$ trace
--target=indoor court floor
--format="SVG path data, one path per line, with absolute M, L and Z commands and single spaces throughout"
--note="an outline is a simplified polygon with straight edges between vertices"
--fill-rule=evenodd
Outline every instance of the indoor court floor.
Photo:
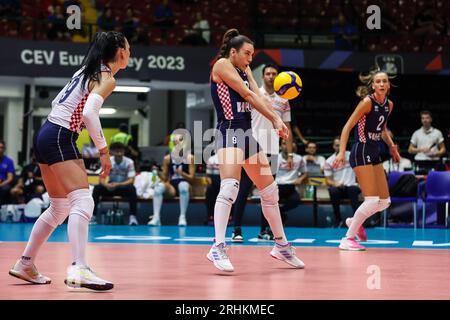
M 236 272 L 228 273 L 219 271 L 205 258 L 213 239 L 213 228 L 206 226 L 190 226 L 186 227 L 168 226 L 157 227 L 139 226 L 135 227 L 121 226 L 92 225 L 90 229 L 90 242 L 88 246 L 88 260 L 91 267 L 100 276 L 113 282 L 116 287 L 110 292 L 98 292 L 68 289 L 63 282 L 67 266 L 71 263 L 71 251 L 67 240 L 66 225 L 60 226 L 43 247 L 36 262 L 39 271 L 52 279 L 52 285 L 31 285 L 8 275 L 8 270 L 22 253 L 33 225 L 24 223 L 16 224 L 0 223 L 0 300 L 29 299 L 70 300 L 74 299 L 193 300 L 267 300 L 344 299 L 450 299 L 450 229 L 376 228 L 366 229 L 370 241 L 363 243 L 369 249 L 364 252 L 353 252 L 341 251 L 337 248 L 340 238 L 345 235 L 345 229 L 311 228 L 286 228 L 286 235 L 296 248 L 297 255 L 306 263 L 305 270 L 296 270 L 270 256 L 272 242 L 257 240 L 258 227 L 243 227 L 244 243 L 236 244 L 228 240 L 230 257 Z M 232 235 L 229 227 L 227 235 Z

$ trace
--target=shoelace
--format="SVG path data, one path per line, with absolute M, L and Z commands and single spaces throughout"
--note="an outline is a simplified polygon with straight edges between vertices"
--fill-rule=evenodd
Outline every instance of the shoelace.
M 221 259 L 229 259 L 229 258 L 226 251 L 230 250 L 229 249 L 229 247 L 221 246 L 219 246 L 218 248 L 217 246 L 219 254 Z

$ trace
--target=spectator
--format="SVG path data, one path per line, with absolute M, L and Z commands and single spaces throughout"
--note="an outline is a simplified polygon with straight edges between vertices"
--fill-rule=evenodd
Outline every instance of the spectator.
M 281 153 L 279 154 L 278 165 L 278 169 L 276 175 L 276 180 L 279 190 L 279 201 L 280 211 L 283 223 L 284 224 L 286 222 L 287 218 L 286 212 L 295 208 L 300 204 L 300 196 L 297 191 L 296 187 L 302 184 L 307 177 L 305 164 L 301 156 L 294 153 L 292 161 L 292 168 L 290 168 L 288 161 L 288 157 L 287 144 L 285 140 L 282 140 L 281 145 Z
M 174 25 L 174 15 L 168 0 L 163 0 L 163 2 L 155 9 L 154 16 L 154 25 L 155 27 L 159 27 L 161 31 L 161 38 L 165 40 L 167 37 L 167 30 L 173 27 Z
M 95 204 L 94 213 L 94 217 L 96 217 L 97 209 L 97 205 L 99 202 L 101 196 L 122 196 L 129 200 L 130 211 L 129 214 L 129 225 L 138 225 L 138 222 L 136 218 L 137 206 L 137 197 L 136 190 L 133 184 L 136 174 L 133 160 L 125 156 L 124 156 L 126 148 L 125 145 L 116 142 L 110 145 L 112 170 L 111 168 L 108 182 L 104 179 L 100 178 L 100 183 L 94 187 L 93 196 Z
M 337 23 L 333 24 L 331 31 L 335 36 L 335 50 L 353 50 L 355 47 L 355 41 L 357 38 L 357 30 L 355 26 L 348 22 L 345 16 L 341 13 L 339 14 Z
M 340 137 L 335 137 L 333 141 L 333 148 L 335 153 L 326 159 L 324 170 L 326 181 L 329 186 L 330 199 L 332 203 L 335 220 L 332 227 L 342 227 L 343 223 L 340 211 L 340 207 L 341 199 L 346 198 L 350 199 L 353 212 L 355 212 L 359 206 L 359 202 L 358 198 L 361 191 L 357 184 L 354 172 L 350 166 L 349 159 L 350 155 L 350 151 L 346 151 L 345 156 L 345 161 L 342 167 L 333 168 L 332 165 L 339 151 L 340 143 Z
M 417 161 L 431 161 L 437 161 L 446 153 L 446 149 L 443 136 L 441 130 L 431 127 L 432 121 L 432 114 L 428 111 L 422 111 L 420 114 L 421 117 L 422 127 L 414 132 L 411 138 L 409 147 L 408 152 L 415 155 L 414 159 Z
M 47 19 L 48 24 L 47 25 L 48 29 L 47 34 L 47 38 L 50 40 L 60 40 L 69 39 L 69 35 L 67 31 L 65 14 L 61 5 L 57 5 L 54 7 L 49 5 L 49 15 Z
M 117 23 L 116 18 L 113 17 L 113 13 L 111 8 L 107 7 L 106 7 L 101 15 L 97 20 L 97 24 L 101 32 L 102 31 L 112 31 L 116 29 Z
M 207 219 L 206 224 L 213 226 L 214 224 L 214 209 L 217 196 L 220 190 L 220 185 L 221 181 L 219 171 L 219 164 L 218 155 L 214 153 L 207 161 L 207 165 L 206 169 L 207 179 L 208 186 L 207 187 L 205 197 L 206 195 Z
M 120 143 L 124 145 L 125 145 L 126 150 L 124 155 L 132 159 L 137 165 L 140 157 L 140 154 L 136 144 L 132 137 L 133 136 L 128 133 L 128 125 L 125 123 L 121 123 L 119 126 L 119 132 L 114 135 L 111 139 L 111 144 L 114 143 Z
M 32 198 L 42 198 L 42 195 L 45 191 L 45 186 L 44 186 L 39 166 L 32 151 L 31 162 L 23 168 L 20 176 L 15 186 L 11 190 L 10 194 L 13 202 L 21 204 L 29 202 Z
M 411 170 L 412 168 L 412 164 L 410 160 L 406 158 L 401 157 L 399 162 L 395 163 L 392 158 L 383 162 L 383 167 L 386 173 L 388 174 L 393 171 L 400 171 Z M 392 140 L 394 141 L 394 136 L 391 130 L 387 130 L 388 134 L 390 135 Z
M 139 19 L 136 17 L 132 8 L 128 8 L 126 13 L 126 17 L 124 21 L 123 22 L 122 27 L 123 33 L 130 43 L 136 42 L 137 38 L 137 28 L 139 24 Z
M 177 135 L 174 132 L 175 130 L 180 129 L 185 129 L 186 127 L 184 123 L 182 122 L 180 122 L 176 124 L 175 129 L 168 134 L 165 138 L 164 143 L 164 145 L 168 145 L 170 153 L 174 148 L 175 144 L 174 142 Z
M 10 193 L 15 174 L 15 169 L 14 164 L 12 159 L 5 155 L 6 145 L 4 141 L 0 140 L 0 205 L 8 203 L 10 199 L 9 198 Z
M 308 173 L 309 176 L 319 176 L 323 175 L 323 170 L 325 162 L 325 158 L 322 156 L 316 154 L 317 152 L 317 147 L 316 143 L 312 142 L 307 142 L 305 150 L 307 154 L 303 157 L 303 159 L 306 164 L 306 169 Z
M 148 164 L 144 163 L 141 168 L 142 171 L 136 176 L 134 183 L 135 189 L 136 187 L 137 196 L 144 199 L 149 199 L 153 198 L 155 189 L 158 184 L 159 184 L 160 180 L 158 173 L 159 168 L 156 163 L 151 164 L 153 165 L 148 166 Z
M 153 201 L 153 217 L 148 223 L 148 225 L 155 226 L 161 225 L 160 218 L 160 213 L 163 201 L 164 195 L 171 197 L 178 195 L 180 200 L 180 212 L 178 224 L 180 226 L 187 226 L 186 214 L 189 203 L 190 191 L 190 187 L 194 181 L 195 171 L 194 157 L 190 154 L 186 155 L 181 154 L 181 159 L 172 153 L 170 153 L 164 157 L 162 168 L 162 174 L 160 177 L 163 182 L 156 186 Z M 177 135 L 174 140 L 175 146 L 183 143 L 184 137 L 181 135 Z M 175 150 L 179 148 L 174 148 Z
M 196 21 L 191 30 L 187 30 L 187 34 L 183 40 L 181 44 L 200 45 L 205 45 L 209 44 L 210 40 L 210 26 L 208 20 L 202 17 L 202 14 L 199 10 L 196 14 Z

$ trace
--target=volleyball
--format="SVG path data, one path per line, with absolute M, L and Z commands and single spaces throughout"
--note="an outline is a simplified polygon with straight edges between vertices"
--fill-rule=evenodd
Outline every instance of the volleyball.
M 278 74 L 274 81 L 274 89 L 277 94 L 278 95 L 283 98 L 289 100 L 296 98 L 300 93 L 302 89 L 302 81 L 299 75 L 294 72 L 290 71 L 285 71 L 287 72 L 282 72 Z

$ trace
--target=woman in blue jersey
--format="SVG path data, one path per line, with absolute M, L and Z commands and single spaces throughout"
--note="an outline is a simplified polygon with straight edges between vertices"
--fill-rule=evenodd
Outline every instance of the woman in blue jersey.
M 390 153 L 396 163 L 401 159 L 398 150 L 387 131 L 386 124 L 394 105 L 387 97 L 390 90 L 390 83 L 388 73 L 379 70 L 375 70 L 364 76 L 360 74 L 360 79 L 365 85 L 358 87 L 357 94 L 362 99 L 342 130 L 340 149 L 332 166 L 336 168 L 344 165 L 345 152 L 350 132 L 357 124 L 355 131 L 355 143 L 352 148 L 349 160 L 364 196 L 364 201 L 356 211 L 353 217 L 346 220 L 346 224 L 349 228 L 346 235 L 341 241 L 339 248 L 343 250 L 358 251 L 365 250 L 364 246 L 355 241 L 355 236 L 365 242 L 367 238 L 363 225 L 364 221 L 374 214 L 389 207 L 390 201 L 388 186 L 381 159 L 378 143 L 382 138 L 389 147 Z
M 32 230 L 29 241 L 21 257 L 10 271 L 10 275 L 35 284 L 49 284 L 51 280 L 37 271 L 34 262 L 40 248 L 58 225 L 68 217 L 68 237 L 72 249 L 73 263 L 67 268 L 66 286 L 78 288 L 82 287 L 94 290 L 108 290 L 113 288 L 113 284 L 109 281 L 99 278 L 88 266 L 86 259 L 86 247 L 88 239 L 88 226 L 93 213 L 94 203 L 89 187 L 86 170 L 81 156 L 76 146 L 76 139 L 85 126 L 99 151 L 102 170 L 101 177 L 107 177 L 111 168 L 110 157 L 99 118 L 99 111 L 104 101 L 114 90 L 116 83 L 114 76 L 118 71 L 127 67 L 130 54 L 130 47 L 126 38 L 119 32 L 101 32 L 96 35 L 80 68 L 52 102 L 52 110 L 43 126 L 35 136 L 34 148 L 44 183 L 50 197 L 50 206 L 37 220 Z
M 221 187 L 216 201 L 214 213 L 215 233 L 215 242 L 206 256 L 220 270 L 230 272 L 234 270 L 227 253 L 228 248 L 225 243 L 225 236 L 230 210 L 238 194 L 242 167 L 260 191 L 262 210 L 269 223 L 274 235 L 275 245 L 270 254 L 274 258 L 284 261 L 294 267 L 303 269 L 304 263 L 296 257 L 294 248 L 290 246 L 284 233 L 278 202 L 278 187 L 273 178 L 268 161 L 264 153 L 259 151 L 259 147 L 252 135 L 251 126 L 251 107 L 255 108 L 264 116 L 271 121 L 274 127 L 282 138 L 286 139 L 288 135 L 288 129 L 281 119 L 272 109 L 269 102 L 261 96 L 249 66 L 252 61 L 254 50 L 253 42 L 247 37 L 239 34 L 238 30 L 230 29 L 224 35 L 218 59 L 212 67 L 211 76 L 211 92 L 218 118 L 216 143 L 221 181 Z

